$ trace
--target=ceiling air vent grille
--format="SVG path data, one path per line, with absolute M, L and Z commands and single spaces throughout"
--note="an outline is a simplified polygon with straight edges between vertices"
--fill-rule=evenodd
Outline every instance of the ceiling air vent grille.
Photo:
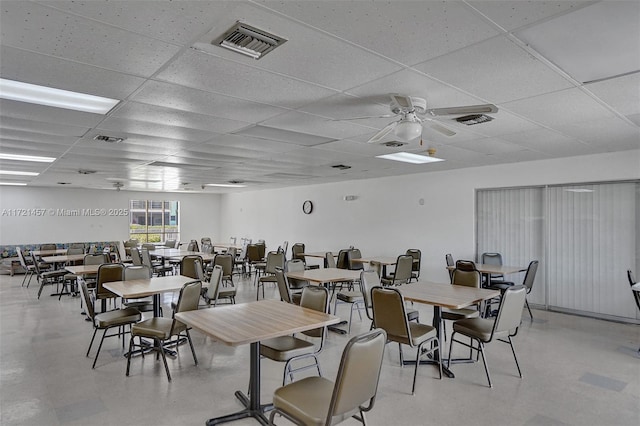
M 97 141 L 111 143 L 119 143 L 124 142 L 125 138 L 109 136 L 105 135 L 96 135 L 93 139 Z
M 287 41 L 287 40 L 243 23 L 238 22 L 221 36 L 211 42 L 212 44 L 217 45 L 256 59 L 259 59 Z
M 479 124 L 491 121 L 493 120 L 493 118 L 484 114 L 476 114 L 472 115 L 469 115 L 457 118 L 456 119 L 457 122 L 467 125 L 472 125 Z

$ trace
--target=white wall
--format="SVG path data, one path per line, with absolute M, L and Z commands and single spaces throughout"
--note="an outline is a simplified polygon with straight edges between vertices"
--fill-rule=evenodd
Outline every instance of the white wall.
M 15 187 L 0 187 L 0 245 L 48 243 L 52 242 L 61 243 L 81 241 L 107 241 L 128 239 L 128 226 L 129 216 L 109 216 L 109 209 L 128 209 L 130 199 L 176 200 L 180 202 L 180 228 L 182 241 L 193 239 L 200 240 L 202 236 L 220 237 L 220 195 L 209 194 L 164 193 L 56 188 Z M 62 216 L 57 214 L 57 209 L 104 209 L 107 214 L 96 216 Z M 45 209 L 44 216 L 14 216 L 13 209 Z
M 353 245 L 361 249 L 364 255 L 383 255 L 396 256 L 409 248 L 419 248 L 423 255 L 422 277 L 436 282 L 449 279 L 444 267 L 444 255 L 451 252 L 455 258 L 473 258 L 475 243 L 475 190 L 479 188 L 505 187 L 634 179 L 640 179 L 640 150 L 624 152 L 437 172 L 386 178 L 223 195 L 221 210 L 225 236 L 233 235 L 265 240 L 269 249 L 275 249 L 285 240 L 305 243 L 307 251 L 336 250 Z M 303 215 L 301 207 L 305 199 L 313 200 L 315 210 L 309 215 Z M 356 201 L 343 201 L 344 195 L 357 195 Z M 418 202 L 421 197 L 426 201 L 422 207 Z

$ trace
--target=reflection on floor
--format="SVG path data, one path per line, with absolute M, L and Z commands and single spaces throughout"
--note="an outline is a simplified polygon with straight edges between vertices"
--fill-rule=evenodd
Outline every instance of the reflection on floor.
M 91 369 L 92 358 L 84 357 L 93 330 L 81 315 L 80 298 L 48 296 L 48 288 L 37 301 L 37 285 L 33 283 L 29 289 L 20 287 L 22 276 L 0 275 L 0 425 L 13 425 L 202 425 L 208 418 L 236 411 L 240 406 L 233 394 L 234 389 L 247 389 L 249 346 L 230 347 L 217 343 L 197 332 L 192 333 L 200 365 L 194 366 L 189 347 L 181 346 L 177 357 L 168 359 L 173 381 L 168 383 L 161 361 L 149 356 L 132 360 L 130 377 L 125 376 L 126 361 L 119 338 L 106 339 L 95 370 Z M 640 342 L 640 327 L 543 311 L 535 310 L 536 321 L 531 322 L 525 311 L 523 324 L 515 342 L 524 378 L 519 378 L 508 346 L 496 343 L 488 346 L 487 355 L 494 388 L 488 388 L 481 363 L 452 365 L 456 378 L 439 380 L 435 367 L 422 366 L 419 370 L 415 397 L 410 395 L 413 368 L 399 366 L 397 345 L 389 343 L 385 356 L 376 404 L 368 419 L 370 425 L 578 425 L 640 425 L 640 358 L 636 351 Z M 340 354 L 349 337 L 330 332 L 327 345 L 320 358 L 325 375 L 331 378 L 336 374 Z M 280 383 L 283 364 L 263 359 L 263 399 L 267 400 Z M 239 281 L 238 302 L 254 300 L 256 294 L 251 279 Z M 422 322 L 430 323 L 432 311 L 430 307 L 416 304 Z M 367 330 L 370 323 L 355 316 L 352 334 Z M 173 294 L 164 296 L 164 313 L 168 315 Z M 348 305 L 339 305 L 338 315 L 348 319 Z M 266 286 L 267 297 L 276 298 L 276 287 Z M 257 424 L 250 420 L 233 423 L 237 425 Z M 277 424 L 289 424 L 283 419 L 276 419 Z M 345 425 L 358 423 L 350 418 Z

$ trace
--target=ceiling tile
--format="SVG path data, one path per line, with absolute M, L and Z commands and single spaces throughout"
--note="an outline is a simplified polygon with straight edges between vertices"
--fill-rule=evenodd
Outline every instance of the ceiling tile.
M 3 134 L 5 130 L 20 130 L 33 133 L 41 133 L 50 135 L 67 136 L 75 136 L 79 137 L 85 134 L 90 129 L 87 127 L 81 127 L 69 125 L 53 123 L 46 121 L 45 122 L 41 121 L 10 117 L 6 116 L 0 116 L 0 128 Z
M 212 136 L 211 132 L 194 129 L 189 128 L 152 123 L 123 118 L 113 117 L 109 117 L 102 122 L 97 130 L 114 131 L 125 132 L 153 136 L 199 142 L 206 140 Z
M 640 113 L 640 72 L 629 75 L 590 84 L 584 87 L 590 91 L 616 111 L 623 115 L 632 115 Z
M 0 107 L 1 121 L 6 118 L 19 119 L 34 122 L 38 121 L 60 125 L 65 125 L 88 128 L 95 126 L 104 118 L 104 115 L 48 106 L 10 100 L 4 99 L 0 99 Z
M 483 154 L 492 155 L 507 153 L 512 152 L 523 151 L 524 149 L 520 146 L 513 144 L 501 139 L 495 138 L 484 138 L 471 141 L 459 142 L 448 144 L 450 145 Z
M 335 121 L 315 115 L 298 112 L 290 112 L 265 121 L 263 124 L 267 126 L 312 134 L 334 139 L 341 139 L 364 134 L 371 132 L 371 128 L 362 126 L 349 121 Z
M 501 103 L 573 87 L 571 83 L 553 71 L 548 67 L 513 43 L 505 37 L 496 37 L 467 48 L 448 54 L 418 65 L 415 68 L 437 78 L 445 81 L 467 92 L 493 103 Z M 473 63 L 472 67 L 467 65 Z
M 617 151 L 631 149 L 640 149 L 640 127 L 629 124 L 617 117 L 612 118 L 602 117 L 602 118 L 584 122 L 561 125 L 557 128 L 566 134 L 577 138 L 589 144 L 593 147 L 601 147 L 607 152 Z
M 546 154 L 552 157 L 559 156 L 570 156 L 583 155 L 595 153 L 588 144 L 582 142 L 576 138 L 570 137 L 557 132 L 542 128 L 540 129 L 511 134 L 502 136 L 501 139 L 518 145 L 531 150 Z

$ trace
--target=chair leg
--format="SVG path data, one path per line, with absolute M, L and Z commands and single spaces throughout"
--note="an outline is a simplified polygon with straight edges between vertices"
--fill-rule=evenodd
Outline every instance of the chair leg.
M 167 376 L 168 377 L 168 381 L 171 382 L 171 377 L 166 359 L 165 353 L 162 346 L 162 342 L 157 342 L 157 352 L 159 352 L 162 358 Z
M 403 368 L 404 364 L 403 352 L 401 343 L 398 343 L 399 351 L 399 355 L 401 368 Z
M 512 353 L 513 353 L 515 362 L 518 370 L 519 376 L 521 379 L 522 377 L 522 375 L 518 360 L 516 354 L 511 337 L 512 336 L 508 336 L 508 341 L 511 347 Z
M 106 333 L 108 329 L 109 328 L 105 328 L 98 348 L 96 353 L 92 367 L 93 370 L 94 368 L 101 349 Z
M 127 361 L 126 376 L 129 376 L 130 368 L 131 354 L 134 347 L 134 337 L 136 337 L 132 334 L 130 339 L 129 350 L 127 354 Z
M 198 366 L 198 362 L 195 351 L 192 341 L 189 331 L 190 330 L 185 330 L 186 332 L 187 338 L 190 345 L 194 360 L 196 366 L 197 364 Z
M 490 377 L 488 366 L 486 361 L 486 357 L 484 349 L 484 344 L 480 341 L 479 340 L 479 344 L 480 354 L 481 352 L 484 367 L 487 377 L 490 389 L 491 387 L 492 389 L 492 383 Z
M 529 313 L 531 320 L 533 320 L 533 318 L 531 310 L 527 299 L 525 297 L 525 303 Z
M 96 328 L 94 328 L 94 332 L 87 351 L 86 356 L 88 357 L 93 343 L 98 329 Z

